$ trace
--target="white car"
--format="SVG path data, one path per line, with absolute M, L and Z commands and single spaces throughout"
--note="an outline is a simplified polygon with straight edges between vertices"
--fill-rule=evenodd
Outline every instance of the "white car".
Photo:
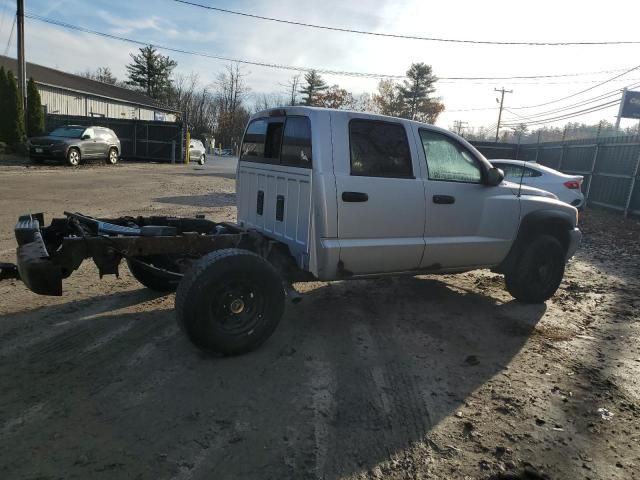
M 577 208 L 581 208 L 584 203 L 584 196 L 581 190 L 583 180 L 583 176 L 575 175 L 568 175 L 561 172 L 539 164 L 535 162 L 518 160 L 490 159 L 491 164 L 504 172 L 506 180 L 519 184 L 522 177 L 522 184 L 550 192 L 557 196 L 560 200 Z

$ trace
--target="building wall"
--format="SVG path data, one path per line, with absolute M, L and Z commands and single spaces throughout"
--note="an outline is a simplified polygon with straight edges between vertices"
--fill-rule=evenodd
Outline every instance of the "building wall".
M 85 116 L 94 116 L 112 118 L 151 120 L 162 119 L 169 122 L 177 121 L 175 114 L 147 108 L 132 104 L 84 94 L 46 85 L 37 84 L 42 103 L 47 109 L 47 113 L 51 114 Z M 156 116 L 156 112 L 162 114 Z

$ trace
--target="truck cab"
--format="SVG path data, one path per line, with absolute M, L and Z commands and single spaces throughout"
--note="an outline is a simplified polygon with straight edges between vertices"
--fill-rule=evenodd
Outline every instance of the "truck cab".
M 566 231 L 560 234 L 567 259 L 573 254 L 579 241 L 576 209 L 558 201 L 552 194 L 504 181 L 502 173 L 496 169 L 466 140 L 444 129 L 414 121 L 364 113 L 296 106 L 259 112 L 249 120 L 241 150 L 237 174 L 238 222 L 242 228 L 252 229 L 287 245 L 299 268 L 322 280 L 408 273 L 450 273 L 482 268 L 499 268 L 512 251 L 524 218 L 535 211 L 551 211 L 548 220 L 555 226 L 562 217 Z

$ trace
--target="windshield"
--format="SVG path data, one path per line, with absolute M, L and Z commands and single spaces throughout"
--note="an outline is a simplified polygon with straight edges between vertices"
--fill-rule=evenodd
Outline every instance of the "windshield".
M 80 127 L 60 127 L 55 129 L 49 134 L 50 136 L 59 137 L 76 138 L 80 138 L 85 129 L 86 128 Z

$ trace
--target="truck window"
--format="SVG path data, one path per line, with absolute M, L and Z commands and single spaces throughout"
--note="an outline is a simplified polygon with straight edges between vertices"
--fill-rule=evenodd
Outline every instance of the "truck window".
M 279 163 L 281 146 L 282 141 L 283 123 L 279 122 L 270 122 L 268 125 L 266 134 L 264 150 L 264 159 L 273 159 L 277 161 L 269 163 Z
M 263 119 L 256 119 L 249 124 L 245 135 L 241 151 L 241 159 L 254 160 L 255 162 L 258 158 L 262 158 L 264 154 L 264 147 L 267 128 L 267 122 Z
M 424 130 L 420 130 L 420 135 L 426 159 L 429 178 L 431 180 L 471 183 L 480 183 L 482 179 L 481 169 L 473 155 L 469 152 L 461 145 L 444 135 L 436 132 Z
M 282 149 L 281 162 L 283 165 L 307 168 L 311 168 L 312 162 L 311 133 L 310 123 L 308 117 L 287 117 L 284 131 L 284 135 Z
M 360 176 L 403 178 L 413 178 L 410 150 L 405 129 L 401 124 L 389 122 L 355 119 L 349 123 L 349 131 L 351 162 L 351 175 Z

